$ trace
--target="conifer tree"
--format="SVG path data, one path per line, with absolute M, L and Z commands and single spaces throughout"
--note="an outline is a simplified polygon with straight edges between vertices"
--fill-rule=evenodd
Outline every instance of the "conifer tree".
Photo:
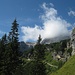
M 18 31 L 18 25 L 20 24 L 17 24 L 16 18 L 12 24 L 11 31 L 8 36 L 7 38 L 6 33 L 0 40 L 0 75 L 17 75 L 19 72 L 20 75 L 24 75 L 22 73 L 23 67 L 22 66 L 22 62 L 21 55 L 19 49 L 19 41 L 18 34 L 19 36 Z
M 34 48 L 34 62 L 33 67 L 31 73 L 31 75 L 46 75 L 46 71 L 44 70 L 46 70 L 45 65 L 43 62 L 45 54 L 45 48 L 43 44 L 41 44 L 41 39 L 42 41 L 41 36 L 40 34 L 37 42 L 37 43 Z
M 10 58 L 11 63 L 10 64 L 10 71 L 12 71 L 12 73 L 16 73 L 15 72 L 21 64 L 22 62 L 22 60 L 20 58 L 21 55 L 19 49 L 19 41 L 18 34 L 19 36 L 18 31 L 19 24 L 17 24 L 16 18 L 12 24 L 11 31 L 12 32 L 10 32 L 8 37 L 9 41 L 9 47 L 11 55 Z
M 34 48 L 34 56 L 35 60 L 39 61 L 38 60 L 40 61 L 44 59 L 45 53 L 45 48 L 43 44 L 41 44 L 41 39 L 42 41 L 41 35 L 39 35 L 37 43 Z

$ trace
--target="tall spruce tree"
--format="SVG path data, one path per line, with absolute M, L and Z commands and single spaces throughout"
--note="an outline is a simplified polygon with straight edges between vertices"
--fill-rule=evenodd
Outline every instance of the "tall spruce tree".
M 43 44 L 41 44 L 41 39 L 42 41 L 41 35 L 39 35 L 37 43 L 34 48 L 34 57 L 36 61 L 40 61 L 44 59 L 45 52 L 45 48 Z
M 16 18 L 12 24 L 11 31 L 12 32 L 10 32 L 8 37 L 9 41 L 9 47 L 11 56 L 10 57 L 10 63 L 11 61 L 10 66 L 10 70 L 11 74 L 14 73 L 15 73 L 15 72 L 19 67 L 21 65 L 22 61 L 20 57 L 21 55 L 19 49 L 19 41 L 18 34 L 19 36 L 18 30 L 19 24 L 17 24 Z
M 12 24 L 11 31 L 8 36 L 7 38 L 6 33 L 0 40 L 0 75 L 25 75 L 21 72 L 23 72 L 22 62 L 21 55 L 19 49 L 19 43 L 18 34 L 19 36 L 18 31 L 18 25 L 20 24 L 17 24 L 16 18 Z
M 37 43 L 34 48 L 34 62 L 33 67 L 31 73 L 31 75 L 46 75 L 46 71 L 44 70 L 46 70 L 44 62 L 43 62 L 45 54 L 45 48 L 43 44 L 41 44 L 41 39 L 42 41 L 41 36 L 40 34 L 37 42 Z

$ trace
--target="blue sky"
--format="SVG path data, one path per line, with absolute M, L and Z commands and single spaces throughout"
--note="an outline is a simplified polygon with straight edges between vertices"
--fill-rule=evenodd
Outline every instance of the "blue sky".
M 49 17 L 45 15 L 47 14 L 46 11 L 48 11 L 44 8 L 43 4 L 45 3 L 45 5 L 48 9 L 51 8 L 55 9 L 55 10 L 58 12 L 54 14 L 57 16 L 58 19 L 60 17 L 61 20 L 64 20 L 68 23 L 72 25 L 74 25 L 75 19 L 75 0 L 56 0 L 58 1 L 54 0 L 0 0 L 0 38 L 4 33 L 8 33 L 10 31 L 11 25 L 11 24 L 14 20 L 16 18 L 18 23 L 19 23 L 20 40 L 26 41 L 34 39 L 32 36 L 34 36 L 36 39 L 36 35 L 35 34 L 37 34 L 37 37 L 41 28 L 41 31 L 41 35 L 42 33 L 42 31 L 45 31 L 46 28 L 43 27 L 45 27 L 47 26 L 49 19 L 50 20 L 49 18 L 47 22 L 45 21 L 43 20 L 45 19 L 41 19 L 42 17 L 40 19 L 40 16 L 45 16 L 45 18 Z M 30 36 L 29 37 L 29 33 L 31 35 L 32 33 L 30 33 L 32 30 L 35 30 L 32 32 L 35 33 L 34 35 Z M 29 25 L 29 29 L 30 32 L 27 31 L 25 31 L 26 27 L 28 27 Z M 45 36 L 46 35 L 42 35 L 44 38 L 47 38 L 43 36 Z M 28 37 L 29 39 L 25 39 L 26 36 L 26 38 Z M 46 26 L 44 23 L 47 23 Z M 49 33 L 47 36 L 49 37 Z M 68 29 L 71 28 L 70 26 Z M 49 14 L 51 12 L 50 10 Z M 36 41 L 36 40 L 37 39 L 33 40 Z M 43 30 L 42 28 L 43 28 L 44 28 Z M 23 28 L 24 30 L 22 30 Z M 39 27 L 36 27 L 37 26 Z M 28 31 L 28 28 L 27 29 Z

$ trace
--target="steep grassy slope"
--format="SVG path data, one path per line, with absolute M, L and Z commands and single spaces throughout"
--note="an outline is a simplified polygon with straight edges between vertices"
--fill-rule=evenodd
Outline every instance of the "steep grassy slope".
M 75 75 L 75 55 L 73 56 L 65 63 L 63 67 L 56 72 L 49 75 Z
M 45 60 L 44 60 L 46 67 L 46 71 L 48 75 L 48 73 L 51 74 L 51 73 L 56 71 L 63 66 L 64 62 L 60 61 L 57 61 L 52 58 L 52 55 L 50 51 L 47 51 L 45 56 Z

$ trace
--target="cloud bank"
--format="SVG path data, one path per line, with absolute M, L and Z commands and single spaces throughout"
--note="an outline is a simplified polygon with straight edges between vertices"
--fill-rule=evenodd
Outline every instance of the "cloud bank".
M 42 37 L 42 39 L 51 38 L 59 37 L 60 36 L 69 36 L 70 35 L 70 31 L 67 29 L 72 26 L 71 25 L 71 24 L 67 22 L 67 21 L 63 19 L 59 16 L 58 17 L 58 13 L 56 9 L 52 7 L 47 7 L 47 4 L 45 3 L 42 4 L 42 8 L 44 11 L 44 13 L 40 16 L 43 22 L 42 26 L 43 25 L 42 27 L 37 25 L 34 26 L 36 27 L 28 27 L 30 26 L 27 27 L 23 26 L 21 27 L 21 31 L 22 31 L 24 35 L 22 37 L 23 41 L 26 41 L 24 42 L 31 40 L 36 41 L 38 39 L 39 33 Z

